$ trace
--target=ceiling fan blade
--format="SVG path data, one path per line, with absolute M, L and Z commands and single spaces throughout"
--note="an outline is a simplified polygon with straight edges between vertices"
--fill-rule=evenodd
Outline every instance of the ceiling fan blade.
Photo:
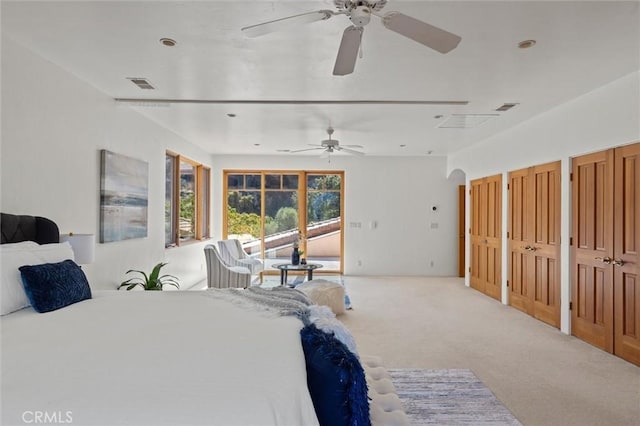
M 339 76 L 351 74 L 354 70 L 360 46 L 363 31 L 362 27 L 351 26 L 345 29 L 341 42 L 333 71 L 333 75 L 339 75 Z
M 351 144 L 342 145 L 341 143 L 340 147 L 343 148 L 355 148 L 362 149 L 363 147 L 364 146 Z
M 320 11 L 309 12 L 262 23 L 245 27 L 240 30 L 248 37 L 257 37 L 269 33 L 283 30 L 291 26 L 319 21 L 328 19 L 336 13 L 330 10 L 318 10 Z
M 337 150 L 346 152 L 347 153 L 357 155 L 366 155 L 362 152 L 358 151 L 340 146 L 342 147 L 336 147 Z
M 389 12 L 383 16 L 382 21 L 384 26 L 389 29 L 435 50 L 441 53 L 447 53 L 455 48 L 461 40 L 460 36 L 454 34 L 398 12 Z
M 319 150 L 324 149 L 324 147 L 319 147 L 315 148 L 311 148 L 296 150 L 290 150 L 289 153 L 296 153 L 308 151 Z

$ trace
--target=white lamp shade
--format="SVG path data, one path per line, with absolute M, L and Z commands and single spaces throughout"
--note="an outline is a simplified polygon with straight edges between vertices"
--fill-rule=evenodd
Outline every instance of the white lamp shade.
M 95 250 L 95 234 L 77 234 L 69 234 L 61 235 L 60 240 L 63 242 L 68 241 L 72 247 L 74 254 L 75 262 L 79 264 L 88 264 L 94 262 Z

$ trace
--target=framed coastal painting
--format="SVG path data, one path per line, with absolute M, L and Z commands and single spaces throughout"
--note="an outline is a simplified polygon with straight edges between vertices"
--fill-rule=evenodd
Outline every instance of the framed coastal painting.
M 123 240 L 147 237 L 148 219 L 148 163 L 143 161 L 106 150 L 101 150 L 101 181 L 100 204 L 100 242 L 104 243 Z

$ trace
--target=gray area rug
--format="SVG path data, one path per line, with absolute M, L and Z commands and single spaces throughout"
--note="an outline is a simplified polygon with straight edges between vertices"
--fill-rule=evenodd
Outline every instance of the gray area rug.
M 398 395 L 404 406 L 405 410 L 413 425 L 522 425 L 511 413 L 475 375 L 471 370 L 464 369 L 431 370 L 419 369 L 388 369 Z

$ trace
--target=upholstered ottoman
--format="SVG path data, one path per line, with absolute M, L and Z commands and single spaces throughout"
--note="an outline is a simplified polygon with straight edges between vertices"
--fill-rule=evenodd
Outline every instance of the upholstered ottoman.
M 389 374 L 382 364 L 381 358 L 373 356 L 367 356 L 363 355 L 359 358 L 365 371 L 365 375 L 368 387 L 368 393 L 370 400 L 370 417 L 372 426 L 409 426 L 411 423 L 405 412 L 400 399 L 397 395 Z
M 341 284 L 321 279 L 314 279 L 298 285 L 295 288 L 306 294 L 314 304 L 327 306 L 332 310 L 335 315 L 340 315 L 345 313 L 345 289 Z

